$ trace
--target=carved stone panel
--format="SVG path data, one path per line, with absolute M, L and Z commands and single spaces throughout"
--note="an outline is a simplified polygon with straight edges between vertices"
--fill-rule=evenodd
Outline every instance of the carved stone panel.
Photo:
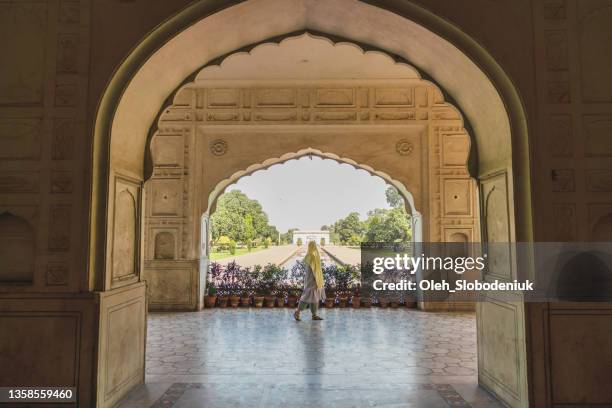
M 450 167 L 462 167 L 466 166 L 469 154 L 470 144 L 469 137 L 465 134 L 446 134 L 442 136 L 442 165 Z
M 0 193 L 33 193 L 39 191 L 39 172 L 17 171 L 8 171 L 0 174 Z
M 555 233 L 553 240 L 560 242 L 570 242 L 576 239 L 577 224 L 576 215 L 576 208 L 575 204 L 553 204 L 553 216 L 555 220 Z
M 75 138 L 75 132 L 74 121 L 69 118 L 55 118 L 53 124 L 51 154 L 52 160 L 69 160 L 73 158 Z
M 80 18 L 80 12 L 79 1 L 69 0 L 61 0 L 60 2 L 58 20 L 62 24 L 74 24 L 79 22 Z
M 587 155 L 591 157 L 601 156 L 606 157 L 612 157 L 612 116 L 594 115 L 588 115 L 584 117 L 585 143 L 585 150 Z
M 51 262 L 47 265 L 46 276 L 45 282 L 47 286 L 64 286 L 68 284 L 69 274 L 68 265 L 63 262 Z
M 35 240 L 33 228 L 28 221 L 16 215 L 6 212 L 0 215 L 0 283 L 15 282 L 31 283 L 34 278 L 36 253 L 35 248 Z
M 582 82 L 582 92 L 584 101 L 597 103 L 612 102 L 612 79 L 610 76 L 609 67 L 612 66 L 612 50 L 610 46 L 612 42 L 612 26 L 609 21 L 612 21 L 612 7 L 604 7 L 587 14 L 582 21 L 582 28 L 579 47 L 580 53 L 581 76 Z
M 36 159 L 40 157 L 40 140 L 42 132 L 42 118 L 0 118 L 0 159 Z
M 152 211 L 151 215 L 156 216 L 177 216 L 181 214 L 182 194 L 182 179 L 155 179 L 150 180 Z
M 78 34 L 61 34 L 58 36 L 57 55 L 57 71 L 61 73 L 77 73 L 78 54 L 79 38 Z
M 567 13 L 566 0 L 544 0 L 544 18 L 550 20 L 561 20 L 566 18 Z
M 47 28 L 47 1 L 2 1 L 0 5 L 0 53 L 5 62 L 10 58 L 10 63 L 0 63 L 0 105 L 38 105 L 43 103 L 43 86 L 45 75 L 45 55 Z
M 73 188 L 72 181 L 72 172 L 68 171 L 53 171 L 51 174 L 51 193 L 71 193 Z
M 586 172 L 587 176 L 587 190 L 591 192 L 612 192 L 612 170 L 590 170 Z
M 58 205 L 60 206 L 52 206 L 49 215 L 49 228 L 48 247 L 50 251 L 68 251 L 70 248 L 71 236 L 70 238 L 71 226 L 71 218 L 72 212 L 70 206 Z
M 160 167 L 182 167 L 184 160 L 184 136 L 180 135 L 156 135 L 152 142 L 151 148 L 154 165 Z
M 443 200 L 444 216 L 463 216 L 468 217 L 472 215 L 472 190 L 471 185 L 472 181 L 469 179 L 445 179 L 443 182 Z
M 512 273 L 510 247 L 509 243 L 512 241 L 510 233 L 510 218 L 508 198 L 507 181 L 506 174 L 503 173 L 481 181 L 482 202 L 484 206 L 484 224 L 485 238 L 488 243 L 494 244 L 489 247 L 488 262 L 488 268 L 486 273 L 498 278 L 507 279 L 511 279 Z M 509 245 L 501 245 L 507 243 Z
M 573 147 L 572 132 L 572 117 L 569 115 L 553 115 L 549 118 L 548 135 L 548 144 L 552 157 L 568 157 L 572 156 L 574 151 Z
M 553 192 L 575 192 L 575 173 L 573 169 L 554 169 L 551 171 L 552 189 Z
M 161 259 L 175 259 L 176 255 L 176 242 L 175 233 L 168 231 L 160 231 L 155 234 L 154 249 L 154 259 L 158 260 Z
M 553 71 L 564 71 L 568 70 L 569 66 L 568 46 L 567 39 L 567 32 L 560 30 L 550 30 L 545 32 L 546 48 L 546 61 L 548 70 Z
M 138 205 L 138 189 L 130 183 L 121 181 L 117 181 L 116 186 L 114 210 L 112 253 L 112 282 L 121 281 L 137 275 L 137 264 L 138 246 L 139 238 L 138 234 L 139 228 Z

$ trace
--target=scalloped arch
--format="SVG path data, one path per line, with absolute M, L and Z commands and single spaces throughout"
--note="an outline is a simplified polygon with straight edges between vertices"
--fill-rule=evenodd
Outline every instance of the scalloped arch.
M 326 159 L 330 159 L 342 163 L 351 165 L 357 169 L 365 170 L 373 176 L 377 176 L 381 178 L 398 189 L 405 201 L 409 213 L 414 215 L 420 214 L 415 205 L 413 196 L 403 183 L 394 179 L 388 174 L 384 172 L 378 171 L 367 165 L 358 163 L 350 158 L 342 157 L 336 154 L 329 152 L 323 152 L 319 149 L 307 148 L 294 152 L 286 153 L 279 157 L 270 158 L 260 163 L 256 163 L 234 173 L 229 177 L 220 181 L 215 187 L 209 195 L 207 209 L 203 212 L 210 214 L 215 208 L 216 202 L 219 197 L 227 187 L 243 177 L 248 176 L 259 170 L 264 170 L 274 165 L 284 163 L 288 161 L 309 155 L 314 155 Z

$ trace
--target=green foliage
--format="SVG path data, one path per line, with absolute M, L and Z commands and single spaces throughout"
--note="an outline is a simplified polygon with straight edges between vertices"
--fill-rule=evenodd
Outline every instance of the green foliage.
M 406 213 L 403 208 L 399 207 L 388 210 L 372 212 L 366 222 L 367 228 L 365 234 L 365 240 L 371 242 L 385 242 L 389 243 L 396 242 L 404 242 L 411 239 L 411 225 L 410 218 Z
M 321 238 L 320 241 L 320 246 L 325 246 L 326 242 L 325 238 Z
M 344 218 L 337 221 L 334 225 L 334 232 L 338 234 L 339 240 L 343 243 L 349 243 L 349 240 L 354 236 L 360 237 L 364 231 L 364 226 L 359 217 L 359 213 L 355 212 L 351 212 L 348 216 Z
M 229 251 L 231 255 L 234 255 L 236 251 L 236 245 L 237 247 L 236 241 L 232 240 L 231 239 L 228 245 L 229 247 Z
M 397 189 L 393 186 L 388 186 L 385 192 L 386 198 L 386 200 L 389 205 L 394 208 L 398 208 L 403 207 L 404 203 L 404 199 L 403 198 Z
M 278 235 L 278 230 L 273 226 L 269 225 L 268 215 L 263 211 L 261 204 L 256 200 L 251 199 L 239 190 L 233 190 L 220 196 L 217 202 L 217 208 L 215 212 L 211 217 L 211 234 L 213 242 L 215 242 L 224 235 L 235 241 L 247 243 L 257 237 L 277 239 Z
M 302 246 L 303 244 L 302 238 L 298 238 L 297 241 L 297 246 Z
M 208 296 L 215 296 L 217 293 L 217 291 L 215 283 L 211 281 L 207 283 L 207 292 Z
M 291 228 L 285 233 L 281 234 L 281 244 L 291 244 L 293 241 L 293 233 L 299 229 L 296 228 Z
M 349 237 L 349 239 L 345 242 L 350 246 L 358 246 L 361 244 L 362 240 L 361 236 L 354 234 Z

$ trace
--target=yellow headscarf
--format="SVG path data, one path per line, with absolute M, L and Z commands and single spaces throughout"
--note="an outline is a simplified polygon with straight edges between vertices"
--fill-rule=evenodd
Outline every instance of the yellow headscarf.
M 307 253 L 303 261 L 310 266 L 315 278 L 317 288 L 322 288 L 324 284 L 320 255 L 317 248 L 315 241 L 309 241 Z

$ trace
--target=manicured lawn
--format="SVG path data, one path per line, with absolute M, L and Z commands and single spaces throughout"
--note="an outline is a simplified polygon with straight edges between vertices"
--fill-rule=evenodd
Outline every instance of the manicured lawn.
M 252 248 L 250 252 L 248 250 L 246 247 L 242 248 L 236 248 L 235 254 L 233 256 L 229 251 L 215 252 L 210 252 L 210 260 L 214 261 L 232 257 L 235 257 L 249 253 L 254 253 L 266 249 L 262 246 L 258 247 Z

